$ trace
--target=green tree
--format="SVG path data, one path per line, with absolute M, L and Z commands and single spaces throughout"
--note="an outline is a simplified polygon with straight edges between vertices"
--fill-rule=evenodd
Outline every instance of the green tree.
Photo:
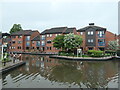
M 67 50 L 74 51 L 74 49 L 76 49 L 80 47 L 82 43 L 83 40 L 82 40 L 81 36 L 77 35 L 75 35 L 72 33 L 65 35 L 64 40 L 64 45 Z
M 10 34 L 11 34 L 15 32 L 22 30 L 22 28 L 20 24 L 14 24 L 12 28 L 10 30 Z
M 108 44 L 108 49 L 110 50 L 117 51 L 119 49 L 119 45 L 117 40 L 115 41 L 109 41 Z
M 58 35 L 53 41 L 53 46 L 57 48 L 58 49 L 62 49 L 60 48 L 64 49 L 64 35 Z

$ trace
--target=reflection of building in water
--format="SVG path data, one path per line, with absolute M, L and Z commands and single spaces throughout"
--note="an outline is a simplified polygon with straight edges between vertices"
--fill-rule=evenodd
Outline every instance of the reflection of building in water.
M 83 64 L 82 64 L 78 61 L 70 61 L 66 60 L 52 59 L 47 56 L 26 55 L 22 55 L 22 59 L 27 62 L 25 66 L 21 67 L 14 71 L 12 71 L 11 76 L 13 78 L 22 74 L 24 75 L 21 77 L 27 76 L 29 78 L 33 77 L 31 76 L 33 75 L 35 79 L 37 75 L 39 75 L 38 77 L 42 76 L 44 78 L 51 81 L 51 82 L 53 81 L 59 83 L 59 82 L 64 84 L 66 83 L 70 84 L 79 85 L 79 87 L 82 87 L 84 85 L 85 87 L 92 88 L 96 88 L 107 87 L 107 85 L 113 78 L 118 72 L 117 67 L 118 69 L 117 64 L 119 63 L 108 61 L 107 63 L 105 62 L 95 62 L 83 61 Z

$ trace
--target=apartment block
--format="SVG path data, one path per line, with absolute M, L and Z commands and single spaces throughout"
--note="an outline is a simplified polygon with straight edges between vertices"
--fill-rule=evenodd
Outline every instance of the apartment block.
M 107 49 L 108 45 L 109 40 L 110 41 L 113 41 L 117 39 L 117 35 L 112 33 L 108 31 L 107 30 L 107 29 L 102 27 L 96 26 L 95 27 L 94 23 L 90 23 L 89 26 L 87 26 L 83 28 L 77 30 L 78 34 L 78 35 L 82 36 L 83 40 L 83 44 L 82 44 L 81 48 L 83 51 L 92 50 L 102 50 L 102 51 L 106 49 Z
M 36 31 L 28 30 L 22 30 L 11 34 L 11 46 L 9 47 L 9 51 L 12 52 L 30 52 L 32 47 L 32 41 L 31 40 L 35 37 L 40 34 L 36 29 Z
M 63 35 L 71 33 L 77 34 L 76 29 L 77 28 L 73 28 L 61 27 L 58 27 L 54 28 L 48 29 L 42 32 L 40 36 L 41 40 L 41 51 L 47 53 L 59 53 L 57 52 L 61 50 L 56 49 L 58 48 L 53 47 L 53 42 L 52 42 L 57 35 L 62 35 L 63 33 Z

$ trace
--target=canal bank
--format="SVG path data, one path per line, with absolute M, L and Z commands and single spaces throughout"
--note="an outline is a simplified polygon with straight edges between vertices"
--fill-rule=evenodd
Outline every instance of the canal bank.
M 22 54 L 35 55 L 58 55 L 55 53 L 42 53 L 30 52 L 8 52 L 11 54 Z
M 7 63 L 5 66 L 0 67 L 0 73 L 2 73 L 3 74 L 8 72 L 14 69 L 16 69 L 16 68 L 26 64 L 26 62 L 24 61 L 18 61 L 14 63 L 12 62 Z M 3 63 L 1 62 L 0 62 L 1 64 Z
M 51 55 L 50 54 L 49 58 L 54 58 L 61 59 L 72 60 L 85 61 L 106 61 L 115 59 L 115 57 L 102 57 L 98 58 L 90 57 L 75 57 L 65 56 Z

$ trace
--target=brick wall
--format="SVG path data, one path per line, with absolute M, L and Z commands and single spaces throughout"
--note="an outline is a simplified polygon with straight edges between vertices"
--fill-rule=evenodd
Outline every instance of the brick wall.
M 107 31 L 106 32 L 105 38 L 106 44 L 106 49 L 108 47 L 108 43 L 109 41 L 113 41 L 117 40 L 117 36 L 111 32 Z

